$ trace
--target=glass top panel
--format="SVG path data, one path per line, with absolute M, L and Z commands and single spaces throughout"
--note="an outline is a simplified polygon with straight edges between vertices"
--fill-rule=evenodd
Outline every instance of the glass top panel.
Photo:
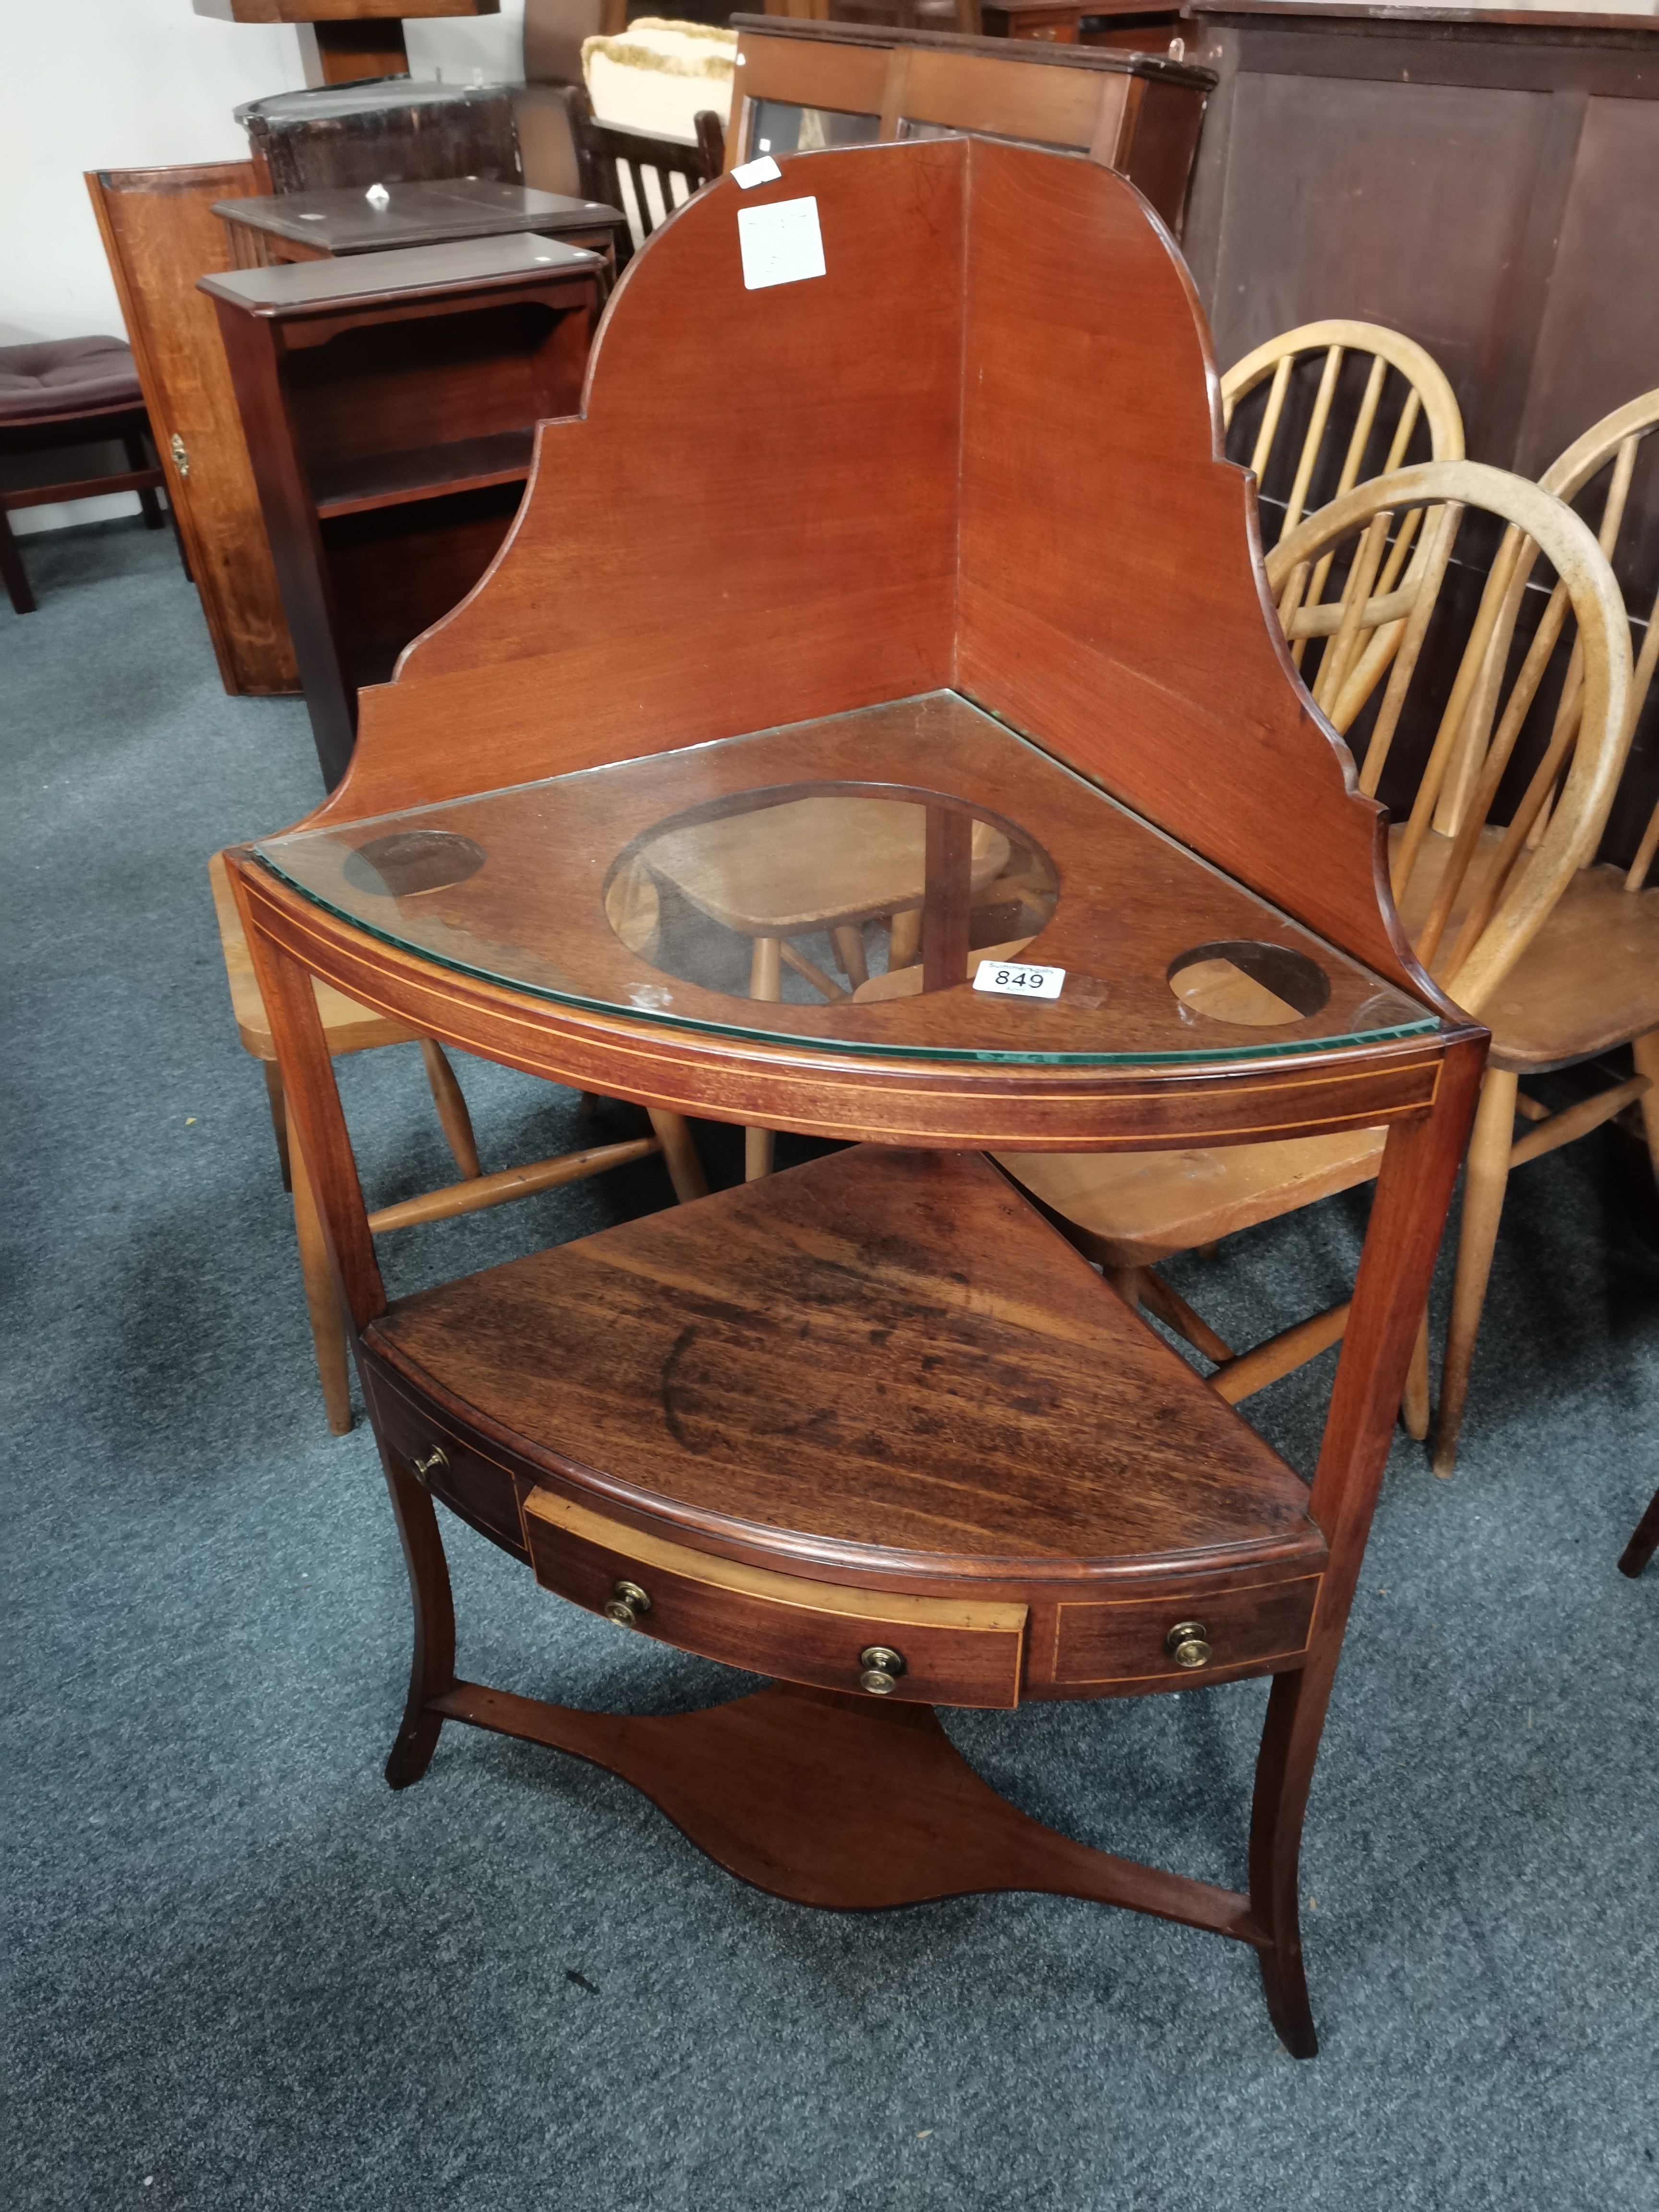
M 1264 1056 L 1432 1031 L 1433 1015 L 1170 840 L 1004 725 L 953 693 L 937 693 L 832 718 L 693 746 L 401 813 L 266 839 L 254 849 L 283 879 L 328 909 L 409 952 L 563 1003 L 707 1031 L 865 1054 L 1038 1063 L 1195 1060 Z

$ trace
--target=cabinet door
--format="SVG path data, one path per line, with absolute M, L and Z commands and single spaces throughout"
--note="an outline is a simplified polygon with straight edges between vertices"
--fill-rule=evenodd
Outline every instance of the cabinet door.
M 257 189 L 255 168 L 251 161 L 88 173 L 87 180 L 118 290 L 148 410 L 225 687 L 236 695 L 293 692 L 301 688 L 246 443 L 212 304 L 195 289 L 199 276 L 233 265 L 222 225 L 210 211 L 215 201 L 252 195 Z

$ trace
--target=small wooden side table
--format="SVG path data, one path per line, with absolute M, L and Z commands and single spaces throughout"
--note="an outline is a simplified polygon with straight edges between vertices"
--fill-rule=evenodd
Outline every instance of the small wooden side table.
M 493 558 L 511 524 L 531 470 L 537 422 L 576 411 L 592 335 L 603 301 L 605 263 L 599 255 L 545 237 L 520 234 L 361 256 L 266 265 L 201 279 L 216 309 L 325 780 L 331 788 L 351 757 L 360 685 L 385 680 L 409 641 L 465 598 Z
M 387 184 L 384 205 L 356 187 L 234 199 L 216 206 L 237 268 L 349 257 L 474 240 L 532 234 L 601 254 L 614 276 L 619 242 L 626 257 L 627 219 L 621 210 L 595 202 L 495 180 L 461 178 Z

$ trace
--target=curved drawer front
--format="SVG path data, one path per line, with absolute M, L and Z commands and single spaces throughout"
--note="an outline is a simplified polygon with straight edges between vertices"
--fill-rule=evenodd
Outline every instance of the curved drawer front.
M 371 1395 L 377 1431 L 386 1448 L 426 1486 L 430 1493 L 486 1536 L 521 1559 L 527 1559 L 520 1503 L 530 1483 L 461 1437 L 425 1407 L 408 1398 L 386 1381 L 383 1369 L 366 1361 L 366 1385 Z
M 932 1704 L 1011 1708 L 1018 1704 L 1025 1608 L 1022 1604 L 908 1597 L 837 1586 L 751 1567 L 642 1534 L 538 1487 L 525 1501 L 524 1522 L 533 1569 L 542 1585 L 597 1613 L 617 1601 L 617 1584 L 629 1585 L 650 1601 L 633 1620 L 635 1631 L 747 1671 L 825 1688 Z M 864 1655 L 874 1647 L 899 1654 L 903 1671 L 887 1670 L 890 1689 L 866 1692 Z
M 1091 1685 L 1143 1683 L 1150 1686 L 1186 1680 L 1198 1686 L 1212 1674 L 1299 1656 L 1306 1648 L 1322 1577 L 1316 1574 L 1182 1599 L 1165 1596 L 1106 1603 L 1061 1602 L 1055 1610 L 1052 1680 L 1083 1691 Z M 1177 1638 L 1174 1632 L 1182 1626 L 1198 1631 L 1197 1637 Z M 1198 1663 L 1183 1665 L 1176 1652 L 1184 1649 L 1190 1661 L 1202 1650 Z

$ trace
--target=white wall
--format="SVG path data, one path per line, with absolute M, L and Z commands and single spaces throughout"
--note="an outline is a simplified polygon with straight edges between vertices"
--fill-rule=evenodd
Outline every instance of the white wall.
M 247 139 L 232 118 L 237 105 L 304 83 L 298 35 L 291 27 L 230 23 L 195 15 L 189 0 L 0 0 L 0 345 L 125 330 L 82 174 L 86 170 L 246 158 Z M 470 80 L 475 67 L 489 80 L 520 76 L 523 0 L 505 0 L 498 16 L 408 24 L 411 74 Z M 137 510 L 131 495 L 16 513 L 12 526 L 21 533 Z

